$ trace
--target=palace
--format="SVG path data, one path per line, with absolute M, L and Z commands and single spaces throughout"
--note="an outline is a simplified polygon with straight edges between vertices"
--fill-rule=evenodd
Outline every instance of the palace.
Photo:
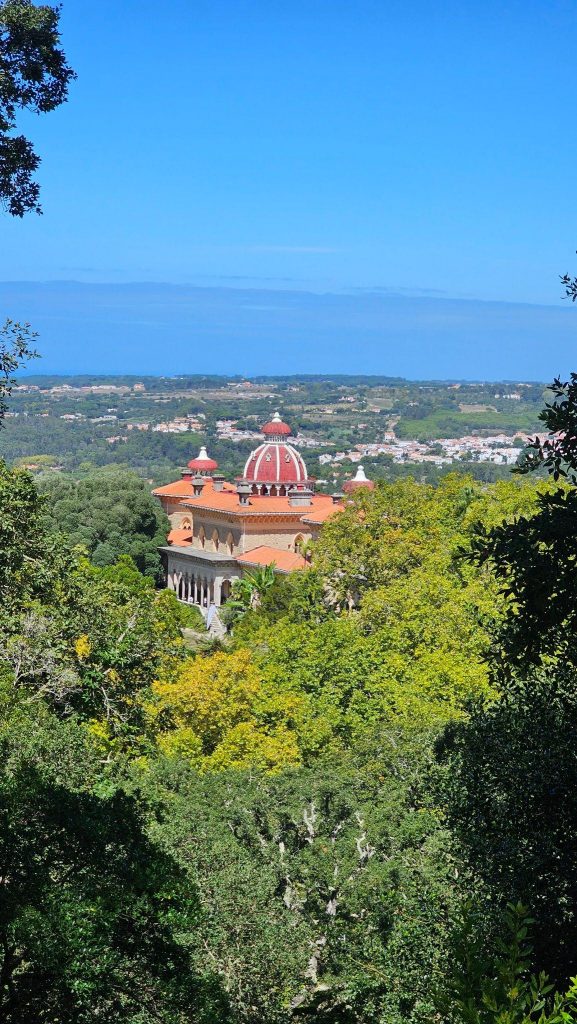
M 315 484 L 300 453 L 287 442 L 292 429 L 276 414 L 263 427 L 264 442 L 251 453 L 245 465 L 243 476 L 234 484 L 228 483 L 218 471 L 218 465 L 202 446 L 197 458 L 191 460 L 179 480 L 154 491 L 172 523 L 167 546 L 161 549 L 166 560 L 167 584 L 182 600 L 206 609 L 211 605 L 220 606 L 230 595 L 233 582 L 248 569 L 273 565 L 276 572 L 285 574 L 306 567 L 305 551 L 307 542 L 316 538 L 324 522 L 342 507 L 343 495 L 315 494 Z M 344 485 L 349 493 L 359 487 L 373 487 L 360 465 L 355 478 Z

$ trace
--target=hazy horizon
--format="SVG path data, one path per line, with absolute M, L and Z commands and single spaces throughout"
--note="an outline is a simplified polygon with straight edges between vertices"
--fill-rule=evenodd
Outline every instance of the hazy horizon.
M 555 306 L 400 293 L 393 290 L 361 289 L 335 292 L 285 288 L 195 286 L 148 282 L 91 284 L 71 281 L 31 282 L 0 282 L 0 299 L 14 319 L 30 321 L 40 336 L 36 345 L 42 358 L 27 368 L 30 373 L 63 374 L 115 374 L 128 373 L 172 376 L 184 373 L 210 373 L 230 375 L 359 374 L 433 380 L 550 380 L 557 374 L 566 375 L 574 368 L 577 328 L 570 304 Z

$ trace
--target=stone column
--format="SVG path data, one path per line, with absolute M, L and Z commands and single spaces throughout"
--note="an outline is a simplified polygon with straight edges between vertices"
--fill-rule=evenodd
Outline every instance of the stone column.
M 216 577 L 214 581 L 214 602 L 217 607 L 220 607 L 221 603 L 221 597 L 222 577 Z

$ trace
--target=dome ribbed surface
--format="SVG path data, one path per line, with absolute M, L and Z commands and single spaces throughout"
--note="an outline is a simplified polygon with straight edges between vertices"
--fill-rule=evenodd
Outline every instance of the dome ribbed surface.
M 251 483 L 302 483 L 308 479 L 307 468 L 299 452 L 289 445 L 282 442 L 266 442 L 252 452 L 245 465 L 243 477 Z

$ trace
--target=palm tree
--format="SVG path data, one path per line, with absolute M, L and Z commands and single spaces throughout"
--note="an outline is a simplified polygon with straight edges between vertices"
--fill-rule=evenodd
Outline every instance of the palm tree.
M 263 567 L 248 571 L 238 580 L 233 585 L 232 598 L 227 604 L 237 610 L 240 616 L 248 610 L 254 610 L 260 606 L 264 594 L 273 584 L 275 580 L 275 562 Z

